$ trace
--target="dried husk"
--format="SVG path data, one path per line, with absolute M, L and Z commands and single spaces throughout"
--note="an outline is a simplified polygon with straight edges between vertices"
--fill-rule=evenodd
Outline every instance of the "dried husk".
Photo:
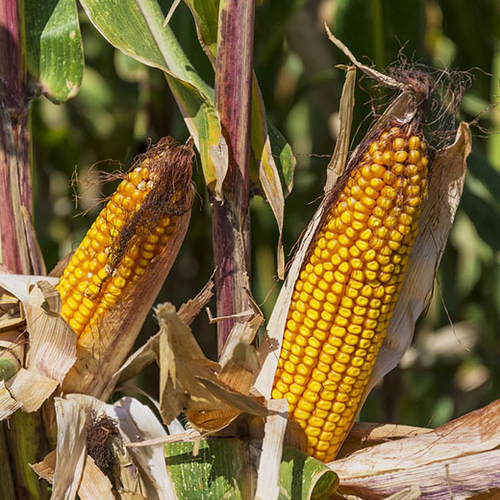
M 21 305 L 19 319 L 23 324 L 17 324 L 18 332 L 10 333 L 11 345 L 7 345 L 9 337 L 2 336 L 4 352 L 17 353 L 16 357 L 19 361 L 19 369 L 1 386 L 2 400 L 0 404 L 0 417 L 5 418 L 18 408 L 28 412 L 37 411 L 61 383 L 76 359 L 76 335 L 60 316 L 61 305 L 59 295 L 53 286 L 58 282 L 52 278 L 37 276 L 8 275 L 0 275 L 0 287 L 18 300 Z M 29 349 L 25 357 L 23 352 L 26 342 L 22 331 L 25 327 L 27 333 Z M 8 323 L 13 327 L 16 317 L 11 317 Z
M 263 417 L 268 416 L 268 411 L 264 405 L 247 394 L 257 373 L 258 367 L 253 348 L 246 344 L 233 351 L 233 357 L 229 357 L 223 368 L 218 364 L 207 359 L 201 350 L 188 327 L 181 319 L 171 304 L 166 303 L 156 307 L 156 314 L 160 328 L 160 339 L 156 355 L 160 370 L 160 409 L 163 420 L 167 424 L 183 410 L 192 427 L 200 431 L 214 433 L 226 427 L 242 413 Z M 247 335 L 247 340 L 252 338 Z
M 46 457 L 43 462 L 32 466 L 39 475 L 54 483 L 52 500 L 60 498 L 68 499 L 75 498 L 76 492 L 82 498 L 108 498 L 104 496 L 93 496 L 92 489 L 98 487 L 107 493 L 111 484 L 87 456 L 87 438 L 90 427 L 96 416 L 106 415 L 115 421 L 121 441 L 124 445 L 134 441 L 148 441 L 167 436 L 166 432 L 151 410 L 132 398 L 123 398 L 113 405 L 106 404 L 90 396 L 76 394 L 72 394 L 64 398 L 55 398 L 58 427 L 58 438 L 57 449 Z M 120 498 L 142 498 L 162 500 L 176 500 L 166 470 L 162 446 L 153 446 L 114 449 L 116 465 L 113 473 L 114 485 L 114 492 Z M 56 457 L 54 466 L 54 452 Z
M 114 375 L 110 383 L 111 385 L 116 379 L 120 383 L 124 383 L 137 375 L 146 367 L 155 361 L 160 339 L 160 332 L 149 338 L 145 344 L 132 354 L 128 358 L 120 368 Z M 189 325 L 200 312 L 203 307 L 207 304 L 213 295 L 212 289 L 214 285 L 213 281 L 209 280 L 203 289 L 194 298 L 189 300 L 179 308 L 178 315 L 185 324 Z
M 365 500 L 384 499 L 414 485 L 418 486 L 421 500 L 443 500 L 451 498 L 461 500 L 500 487 L 500 400 L 481 409 L 474 411 L 433 430 L 426 429 L 419 435 L 393 440 L 359 450 L 342 459 L 334 461 L 328 466 L 340 476 L 340 492 L 354 495 Z
M 96 465 L 92 458 L 87 455 L 80 484 L 78 488 L 78 494 L 81 500 L 93 500 L 98 498 L 104 500 L 114 500 L 115 498 L 112 492 L 112 486 L 110 481 Z M 44 479 L 52 484 L 54 480 L 54 475 L 56 464 L 56 449 L 45 457 L 43 461 L 33 465 L 32 467 L 39 477 Z
M 279 497 L 279 475 L 284 441 L 288 417 L 288 404 L 286 400 L 282 399 L 280 400 L 273 400 L 268 402 L 268 408 L 278 412 L 274 415 L 270 415 L 266 420 L 264 437 L 262 441 L 262 449 L 260 456 L 257 478 L 257 486 L 255 496 L 255 500 L 277 500 Z

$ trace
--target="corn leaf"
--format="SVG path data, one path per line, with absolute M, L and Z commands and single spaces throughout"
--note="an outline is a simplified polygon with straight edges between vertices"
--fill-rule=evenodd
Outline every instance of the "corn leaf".
M 25 24 L 30 27 L 26 31 L 27 58 L 29 74 L 38 84 L 42 92 L 54 103 L 62 103 L 76 95 L 82 82 L 84 61 L 77 7 L 75 0 L 50 0 L 41 2 L 37 0 L 26 0 L 24 4 Z
M 279 500 L 327 500 L 336 490 L 340 481 L 336 473 L 332 474 L 325 464 L 294 448 L 290 447 L 285 447 L 280 468 L 280 474 L 279 478 L 280 492 Z
M 80 0 L 83 6 L 93 24 L 109 42 L 124 53 L 150 66 L 158 68 L 163 71 L 180 108 L 187 126 L 200 153 L 205 180 L 216 196 L 220 197 L 222 185 L 228 166 L 228 155 L 226 142 L 223 136 L 218 115 L 213 105 L 213 89 L 207 85 L 195 71 L 183 51 L 169 26 L 163 26 L 164 16 L 156 0 L 146 0 L 139 2 L 135 0 Z
M 204 439 L 200 441 L 198 454 L 194 455 L 195 444 L 190 442 L 166 443 L 165 450 L 167 469 L 172 481 L 176 495 L 184 500 L 225 499 L 240 500 L 252 498 L 251 491 L 252 484 L 249 451 L 246 443 L 238 439 L 220 438 L 218 439 Z

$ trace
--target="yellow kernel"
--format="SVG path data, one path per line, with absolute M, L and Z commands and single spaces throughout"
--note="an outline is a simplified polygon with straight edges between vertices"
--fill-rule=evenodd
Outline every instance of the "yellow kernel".
M 411 150 L 415 150 L 419 148 L 421 144 L 421 143 L 420 139 L 416 136 L 412 136 L 408 141 L 408 145 L 410 149 Z

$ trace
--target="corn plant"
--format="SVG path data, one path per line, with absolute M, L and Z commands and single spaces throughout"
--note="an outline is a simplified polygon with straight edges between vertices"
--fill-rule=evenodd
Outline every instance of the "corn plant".
M 0 81 L 2 139 L 0 185 L 1 270 L 0 281 L 0 418 L 4 424 L 0 433 L 0 497 L 8 499 L 57 498 L 239 498 L 243 499 L 376 498 L 445 498 L 451 491 L 458 499 L 499 488 L 497 402 L 434 430 L 355 423 L 367 395 L 401 360 L 412 340 L 416 321 L 428 308 L 437 272 L 464 187 L 467 158 L 471 150 L 469 124 L 456 120 L 468 76 L 409 67 L 403 60 L 383 73 L 363 64 L 327 29 L 321 36 L 349 61 L 340 100 L 336 144 L 327 168 L 323 199 L 302 235 L 269 318 L 260 309 L 252 294 L 252 234 L 250 210 L 256 195 L 268 203 L 277 228 L 273 274 L 283 280 L 286 271 L 283 244 L 285 198 L 291 190 L 296 160 L 279 130 L 270 125 L 254 65 L 254 47 L 271 34 L 260 32 L 254 16 L 263 8 L 273 20 L 279 18 L 267 2 L 227 0 L 185 0 L 214 81 L 212 89 L 169 26 L 179 2 L 166 12 L 157 0 L 80 0 L 80 14 L 72 0 L 51 2 L 6 0 L 0 8 L 2 74 Z M 167 136 L 138 156 L 127 170 L 102 176 L 119 182 L 83 239 L 48 275 L 33 226 L 30 101 L 40 94 L 60 105 L 79 93 L 84 65 L 80 27 L 86 18 L 131 67 L 158 69 L 178 108 L 190 138 L 183 144 Z M 205 193 L 210 206 L 214 274 L 200 293 L 176 309 L 174 291 L 163 304 L 156 299 L 198 214 L 191 213 L 196 191 Z M 351 127 L 356 114 L 355 91 L 359 72 L 378 85 L 386 105 L 370 115 L 367 133 L 351 152 Z M 218 361 L 207 359 L 190 327 L 215 293 Z M 147 406 L 136 397 L 115 398 L 121 388 L 153 364 L 159 365 L 159 401 Z M 152 308 L 159 331 L 133 351 L 141 327 Z M 375 36 L 376 63 L 385 67 L 383 39 Z M 193 161 L 199 162 L 204 180 L 193 186 Z M 349 6 L 339 1 L 338 20 L 349 17 Z M 381 2 L 372 3 L 376 20 L 383 14 Z M 293 12 L 301 2 L 289 2 L 285 14 Z

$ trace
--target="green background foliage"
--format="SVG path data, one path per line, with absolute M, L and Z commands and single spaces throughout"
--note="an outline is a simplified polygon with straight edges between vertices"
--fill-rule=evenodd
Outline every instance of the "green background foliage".
M 344 72 L 334 67 L 346 60 L 327 39 L 323 26 L 326 21 L 361 61 L 381 69 L 397 60 L 400 51 L 409 62 L 470 71 L 474 81 L 465 96 L 459 117 L 469 122 L 482 114 L 473 131 L 474 138 L 464 196 L 439 273 L 439 279 L 427 316 L 419 322 L 414 343 L 403 361 L 370 396 L 361 414 L 362 420 L 434 427 L 497 398 L 500 393 L 500 338 L 496 332 L 500 314 L 500 138 L 496 133 L 500 126 L 500 110 L 488 106 L 498 98 L 500 69 L 500 5 L 494 0 L 461 1 L 451 0 L 415 0 L 404 2 L 373 0 L 259 0 L 256 14 L 255 67 L 270 122 L 289 140 L 297 160 L 293 191 L 286 200 L 284 238 L 287 256 L 318 205 L 336 135 L 338 103 Z M 103 185 L 91 172 L 129 167 L 135 156 L 162 136 L 171 135 L 183 143 L 189 135 L 161 71 L 141 65 L 120 53 L 100 36 L 80 9 L 85 65 L 82 88 L 74 99 L 58 106 L 43 98 L 34 101 L 32 124 L 35 166 L 35 223 L 48 269 L 80 242 L 97 213 L 99 199 L 113 190 L 114 184 Z M 195 295 L 212 273 L 210 206 L 199 161 L 193 170 L 197 194 L 187 238 L 158 301 L 171 301 L 177 306 Z M 256 298 L 268 318 L 279 288 L 276 276 L 277 227 L 269 207 L 257 196 L 252 203 L 252 286 Z M 212 66 L 200 46 L 190 10 L 181 2 L 169 24 L 192 63 L 208 84 L 213 85 Z M 353 148 L 361 138 L 371 109 L 367 85 L 361 80 L 356 95 Z M 214 359 L 216 330 L 202 313 L 192 327 L 205 352 Z M 154 396 L 158 386 L 154 367 L 149 368 L 138 383 Z M 139 342 L 157 330 L 150 316 Z M 172 2 L 164 1 L 161 6 L 166 13 Z M 77 172 L 79 183 L 70 184 Z

